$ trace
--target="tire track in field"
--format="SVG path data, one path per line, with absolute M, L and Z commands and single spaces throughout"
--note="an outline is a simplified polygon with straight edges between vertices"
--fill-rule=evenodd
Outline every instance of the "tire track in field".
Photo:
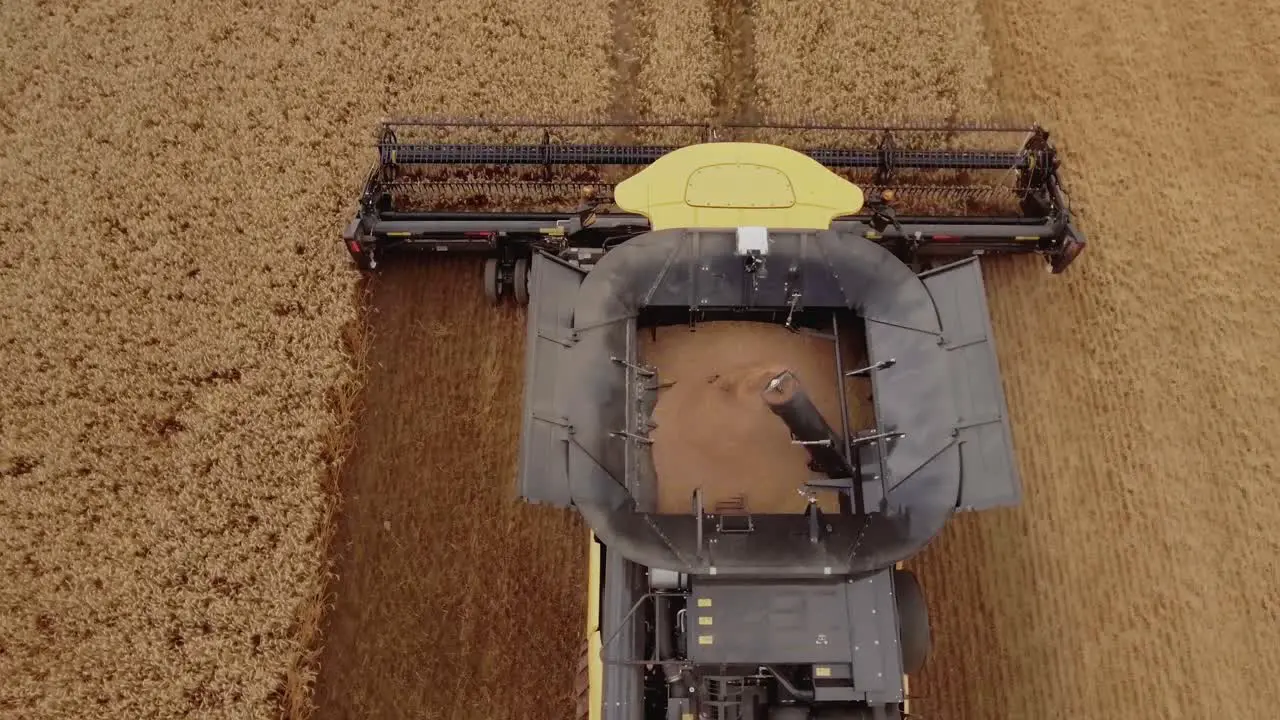
M 750 123 L 759 121 L 760 114 L 756 101 L 755 15 L 757 8 L 755 0 L 712 0 L 712 35 L 718 47 L 718 73 L 711 97 L 717 123 Z
M 761 113 L 770 121 L 858 124 L 903 121 L 941 121 L 948 118 L 983 119 L 989 115 L 991 100 L 986 81 L 992 67 L 973 0 L 954 2 L 931 0 L 867 5 L 854 3 L 796 3 L 785 0 L 754 0 L 755 84 Z
M 636 42 L 643 50 L 643 59 L 635 79 L 638 114 L 648 121 L 690 121 L 705 122 L 713 117 L 712 95 L 717 65 L 712 27 L 712 11 L 707 2 L 688 3 L 683 0 L 637 0 L 636 5 Z M 643 142 L 678 143 L 689 141 L 688 134 L 658 129 L 643 134 Z
M 635 4 L 627 0 L 615 0 L 611 11 L 612 41 L 610 56 L 614 73 L 612 102 L 609 107 L 609 121 L 621 123 L 637 122 L 639 110 L 638 82 L 643 62 L 637 38 L 641 19 Z M 614 138 L 616 142 L 628 142 L 635 134 L 627 128 L 618 128 Z

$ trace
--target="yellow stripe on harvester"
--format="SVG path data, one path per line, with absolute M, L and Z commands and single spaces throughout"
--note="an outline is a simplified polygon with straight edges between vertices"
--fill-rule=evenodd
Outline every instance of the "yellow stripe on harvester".
M 588 720 L 600 720 L 602 709 L 602 682 L 603 670 L 601 658 L 602 640 L 600 632 L 600 594 L 601 560 L 600 545 L 590 530 L 588 534 L 589 551 L 587 615 L 588 660 Z
M 909 677 L 905 672 L 902 676 L 903 690 L 903 703 L 902 712 L 905 717 L 910 717 L 909 684 Z M 905 563 L 901 561 L 895 564 L 895 569 L 902 570 L 905 568 Z

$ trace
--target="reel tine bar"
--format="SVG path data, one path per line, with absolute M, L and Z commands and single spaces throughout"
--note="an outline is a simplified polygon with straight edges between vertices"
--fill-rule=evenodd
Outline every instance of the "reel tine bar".
M 384 120 L 377 136 L 379 166 L 366 189 L 367 197 L 398 193 L 412 206 L 427 200 L 422 192 L 471 193 L 488 198 L 489 193 L 543 195 L 554 203 L 569 202 L 583 191 L 602 189 L 606 195 L 635 168 L 643 167 L 690 143 L 733 141 L 745 133 L 762 141 L 793 148 L 875 195 L 887 190 L 915 204 L 916 214 L 1003 214 L 1029 196 L 1044 197 L 1055 180 L 1057 161 L 1047 134 L 1036 126 L 955 126 L 934 124 L 869 126 L 748 124 L 716 125 L 704 122 L 558 123 L 456 119 L 409 118 Z M 1018 136 L 1000 147 L 985 139 L 1001 134 Z M 625 137 L 644 137 L 648 142 L 626 143 Z

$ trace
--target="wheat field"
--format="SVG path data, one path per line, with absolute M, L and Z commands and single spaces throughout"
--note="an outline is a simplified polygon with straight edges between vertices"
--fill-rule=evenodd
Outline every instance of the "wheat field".
M 1280 325 L 1273 319 L 1280 255 L 1268 232 L 1280 198 L 1280 5 L 1267 2 L 924 0 L 848 5 L 800 0 L 591 0 L 566 8 L 537 0 L 409 4 L 389 2 L 29 2 L 0 4 L 0 482 L 0 717 L 567 718 L 581 626 L 582 528 L 574 516 L 518 505 L 512 496 L 523 352 L 523 314 L 483 306 L 477 265 L 465 259 L 405 264 L 362 279 L 337 243 L 370 160 L 373 124 L 385 114 L 807 121 L 1036 119 L 1055 134 L 1075 208 L 1093 244 L 1066 276 L 1050 277 L 1034 259 L 983 261 L 1026 497 L 1022 508 L 960 518 L 914 563 L 931 603 L 935 654 L 912 688 L 926 718 L 1268 718 L 1279 703 L 1280 494 L 1274 490 L 1280 446 Z

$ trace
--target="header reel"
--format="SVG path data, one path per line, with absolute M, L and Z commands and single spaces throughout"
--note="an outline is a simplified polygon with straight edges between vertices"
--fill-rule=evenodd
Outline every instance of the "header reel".
M 344 244 L 359 267 L 373 270 L 382 258 L 400 250 L 467 251 L 489 255 L 485 292 L 494 300 L 507 293 L 524 303 L 528 291 L 514 287 L 527 263 L 516 264 L 538 248 L 573 262 L 589 262 L 612 246 L 651 228 L 645 216 L 616 209 L 613 194 L 616 185 L 677 148 L 706 142 L 759 142 L 798 150 L 861 188 L 867 201 L 858 213 L 837 218 L 830 229 L 855 232 L 887 247 L 905 261 L 920 267 L 935 259 L 987 253 L 1037 253 L 1046 258 L 1053 273 L 1063 272 L 1084 248 L 1085 238 L 1074 225 L 1058 174 L 1059 158 L 1047 131 L 1035 125 L 1017 127 L 770 125 L 710 125 L 702 123 L 530 123 L 406 118 L 386 120 L 377 127 L 377 159 L 364 184 L 358 213 L 344 232 Z

